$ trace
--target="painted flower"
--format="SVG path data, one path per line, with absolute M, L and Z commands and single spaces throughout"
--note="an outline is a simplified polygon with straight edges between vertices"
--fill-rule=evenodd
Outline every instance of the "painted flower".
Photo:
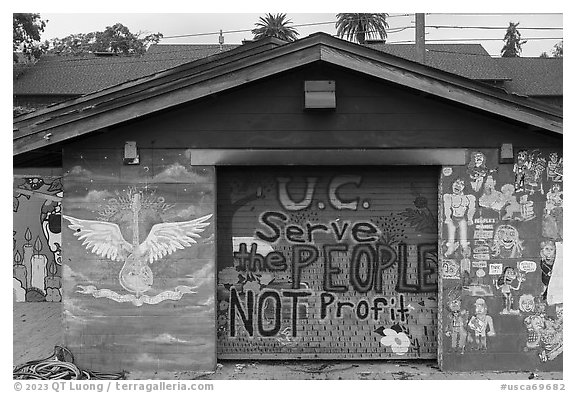
M 254 281 L 250 281 L 245 283 L 243 288 L 244 292 L 250 290 L 254 293 L 256 294 L 260 292 L 260 285 L 258 282 Z
M 428 202 L 426 198 L 422 196 L 417 196 L 413 202 L 414 206 L 420 209 L 426 208 L 428 206 Z
M 47 288 L 46 291 L 46 301 L 51 302 L 59 302 L 63 299 L 62 298 L 60 291 L 58 288 Z
M 220 315 L 217 320 L 218 326 L 226 326 L 228 319 L 226 315 Z
M 403 355 L 407 353 L 409 349 L 410 345 L 410 340 L 408 336 L 403 332 L 398 332 L 392 329 L 383 329 L 383 336 L 380 341 L 381 344 L 388 347 L 389 346 L 393 352 L 397 355 Z
M 226 301 L 223 301 L 219 302 L 219 309 L 222 311 L 228 310 L 229 306 L 229 303 Z
M 217 299 L 220 300 L 226 301 L 229 299 L 230 293 L 229 289 L 228 289 L 222 284 L 218 284 L 217 289 Z
M 218 275 L 218 280 L 220 284 L 235 284 L 239 282 L 240 280 L 239 276 L 239 272 L 233 267 L 226 267 L 226 268 L 219 272 Z

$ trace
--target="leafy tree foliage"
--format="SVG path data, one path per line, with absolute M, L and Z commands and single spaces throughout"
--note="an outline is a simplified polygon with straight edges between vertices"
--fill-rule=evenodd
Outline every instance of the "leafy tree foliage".
M 501 57 L 520 57 L 522 50 L 522 46 L 527 42 L 526 40 L 522 41 L 521 38 L 521 34 L 517 29 L 520 22 L 516 23 L 510 22 L 509 26 L 507 30 L 504 38 L 505 44 L 501 51 Z
M 351 41 L 355 41 L 361 44 L 365 43 L 366 39 L 375 38 L 386 39 L 387 35 L 386 29 L 389 27 L 387 21 L 388 13 L 340 13 L 336 15 L 337 19 L 336 24 L 337 36 Z
M 21 61 L 18 55 L 18 52 L 22 53 L 28 60 L 32 60 L 32 58 L 38 58 L 47 49 L 40 42 L 41 38 L 41 34 L 44 30 L 47 21 L 42 20 L 39 13 L 13 13 L 13 62 L 16 63 Z
M 144 54 L 150 44 L 159 42 L 163 35 L 159 33 L 145 35 L 141 32 L 135 33 L 130 32 L 129 28 L 120 23 L 117 23 L 112 26 L 108 26 L 104 31 L 96 32 L 73 34 L 61 39 L 57 38 L 50 41 L 51 50 L 48 52 L 60 55 L 75 55 L 98 52 L 108 52 L 125 55 L 140 55 Z
M 552 57 L 563 57 L 563 41 L 561 41 L 554 45 L 554 46 L 551 52 Z M 539 57 L 543 58 L 547 58 L 551 57 L 549 53 L 547 52 L 542 52 L 540 56 Z
M 560 42 L 554 45 L 554 50 L 553 48 L 552 55 L 555 57 L 563 57 L 563 41 Z
M 292 23 L 292 21 L 286 18 L 286 14 L 282 14 L 280 13 L 275 15 L 268 13 L 264 17 L 260 17 L 258 22 L 255 24 L 256 28 L 252 30 L 252 34 L 254 34 L 254 40 L 259 40 L 266 37 L 274 37 L 288 42 L 296 40 L 299 34 L 296 29 L 288 25 Z

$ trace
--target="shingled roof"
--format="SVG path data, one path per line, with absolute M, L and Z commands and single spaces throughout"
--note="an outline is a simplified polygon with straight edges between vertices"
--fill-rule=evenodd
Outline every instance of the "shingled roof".
M 210 56 L 237 47 L 237 45 L 203 45 L 152 45 L 145 55 L 137 57 L 115 56 L 104 56 L 92 54 L 77 56 L 66 56 L 48 55 L 42 56 L 35 65 L 20 73 L 14 81 L 14 94 L 47 95 L 83 95 L 132 80 L 138 79 L 176 66 Z
M 543 96 L 558 96 L 563 95 L 563 58 L 519 58 L 494 58 L 494 62 L 507 72 L 510 76 L 510 80 L 504 82 L 504 88 L 510 93 L 534 97 Z
M 151 46 L 145 55 L 138 57 L 104 56 L 91 55 L 81 56 L 66 56 L 45 55 L 34 65 L 14 78 L 13 93 L 17 95 L 62 95 L 78 96 L 101 90 L 122 83 L 133 80 L 233 49 L 243 45 L 184 44 L 174 45 L 159 44 Z M 508 92 L 525 96 L 547 96 L 562 95 L 562 59 L 515 58 L 511 59 L 492 58 L 480 44 L 426 44 L 426 65 L 444 71 L 478 81 L 497 81 L 502 83 Z M 365 45 L 369 48 L 412 61 L 416 61 L 416 50 L 413 44 L 389 44 L 377 43 Z
M 435 68 L 462 76 L 470 79 L 488 81 L 501 81 L 510 79 L 510 75 L 496 63 L 486 50 L 479 44 L 425 44 L 426 52 L 426 65 Z M 386 53 L 413 61 L 417 61 L 417 54 L 415 44 L 369 44 L 369 47 Z

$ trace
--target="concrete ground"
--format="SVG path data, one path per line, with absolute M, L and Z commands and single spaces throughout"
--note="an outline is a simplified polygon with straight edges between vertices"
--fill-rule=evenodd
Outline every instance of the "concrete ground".
M 178 372 L 147 374 L 132 372 L 128 375 L 128 379 L 181 379 L 186 380 L 197 379 L 220 380 L 342 380 L 526 380 L 562 380 L 563 374 L 559 372 L 550 372 L 534 373 L 529 371 L 521 372 L 441 372 L 434 361 L 268 361 L 219 361 L 216 372 L 206 373 Z M 28 361 L 43 359 L 51 355 L 56 345 L 63 345 L 62 308 L 61 303 L 13 303 L 13 364 L 18 365 Z

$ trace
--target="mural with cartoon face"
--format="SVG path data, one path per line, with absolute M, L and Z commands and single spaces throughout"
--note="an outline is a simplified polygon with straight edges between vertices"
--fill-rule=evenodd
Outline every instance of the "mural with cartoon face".
M 497 227 L 494 234 L 492 250 L 494 257 L 509 258 L 520 258 L 524 249 L 523 242 L 520 238 L 518 230 L 514 226 L 505 224 Z
M 535 300 L 533 295 L 531 294 L 524 294 L 520 296 L 519 301 L 519 310 L 525 313 L 530 313 L 534 312 L 535 308 Z
M 484 153 L 478 151 L 471 153 L 471 158 L 467 169 L 467 173 L 470 179 L 470 185 L 472 189 L 476 192 L 480 191 L 485 178 L 488 172 L 486 165 L 486 157 Z
M 468 232 L 468 225 L 473 225 L 473 219 L 476 209 L 476 199 L 474 195 L 468 194 L 464 194 L 465 186 L 465 181 L 458 177 L 452 184 L 452 193 L 444 194 L 443 201 L 445 218 L 444 222 L 447 226 L 448 230 L 448 234 L 447 249 L 445 253 L 446 256 L 452 255 L 459 245 L 463 252 L 469 251 Z M 456 241 L 456 233 L 457 227 L 459 234 L 459 244 Z
M 473 231 L 467 230 L 472 254 L 462 253 L 443 254 L 439 262 L 443 268 L 441 291 L 451 291 L 443 300 L 443 328 L 445 333 L 451 330 L 458 308 L 453 299 L 458 298 L 463 309 L 470 308 L 472 316 L 467 323 L 468 341 L 463 352 L 458 351 L 458 342 L 454 343 L 448 334 L 443 334 L 445 352 L 441 361 L 443 368 L 464 371 L 472 364 L 475 371 L 479 365 L 488 369 L 527 367 L 541 367 L 547 370 L 561 370 L 563 347 L 562 333 L 563 319 L 563 261 L 562 252 L 563 228 L 562 152 L 550 149 L 522 149 L 515 152 L 514 165 L 499 163 L 498 151 L 481 150 L 482 156 L 473 150 L 465 166 L 450 166 L 450 171 L 442 170 L 441 192 L 445 202 L 446 195 L 476 195 Z M 446 246 L 455 237 L 447 224 L 442 227 L 441 244 Z M 499 334 L 490 340 L 488 323 L 488 315 Z M 454 187 L 454 180 L 466 178 L 464 186 Z M 452 218 L 446 204 L 443 219 Z M 450 274 L 446 266 L 454 266 L 458 274 Z M 497 355 L 518 353 L 512 362 L 509 357 Z M 452 293 L 456 279 L 459 293 Z M 485 340 L 480 329 L 486 326 Z M 518 330 L 518 323 L 523 323 L 525 329 Z M 495 307 L 499 307 L 499 312 L 489 313 Z M 482 171 L 480 167 L 496 169 Z
M 504 270 L 502 275 L 495 281 L 495 285 L 496 289 L 500 290 L 503 296 L 504 308 L 500 314 L 505 315 L 511 314 L 518 315 L 520 310 L 513 310 L 513 303 L 512 290 L 517 291 L 519 290 L 522 283 L 525 279 L 525 277 L 515 269 L 511 267 L 506 267 Z M 516 281 L 516 286 L 513 286 L 514 281 Z

